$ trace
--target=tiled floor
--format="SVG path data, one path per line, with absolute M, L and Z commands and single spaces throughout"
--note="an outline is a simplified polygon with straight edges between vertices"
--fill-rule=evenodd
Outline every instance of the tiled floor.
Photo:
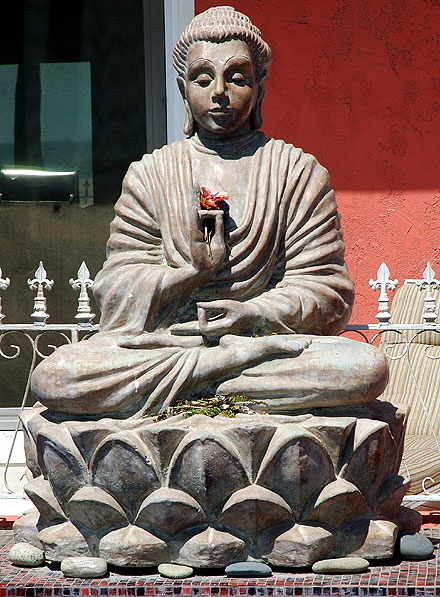
M 275 572 L 272 577 L 263 579 L 230 579 L 221 574 L 199 575 L 183 580 L 164 579 L 154 570 L 136 570 L 129 576 L 126 571 L 112 570 L 105 579 L 66 579 L 57 566 L 28 569 L 14 566 L 8 562 L 8 551 L 13 542 L 11 530 L 0 530 L 0 597 L 48 597 L 131 596 L 162 597 L 175 595 L 181 597 L 194 596 L 199 597 L 213 595 L 220 597 L 238 597 L 242 596 L 271 597 L 298 596 L 305 597 L 330 595 L 334 597 L 341 596 L 440 596 L 440 549 L 435 549 L 435 557 L 428 561 L 418 562 L 406 562 L 388 561 L 379 566 L 372 566 L 367 573 L 353 575 L 315 575 L 310 570 L 302 571 L 286 570 Z M 440 543 L 440 528 L 431 528 L 424 531 L 436 545 Z

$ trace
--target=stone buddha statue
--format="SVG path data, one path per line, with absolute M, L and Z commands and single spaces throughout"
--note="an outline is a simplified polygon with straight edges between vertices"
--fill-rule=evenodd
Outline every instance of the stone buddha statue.
M 353 287 L 344 260 L 344 247 L 335 198 L 327 171 L 312 156 L 287 143 L 266 137 L 260 129 L 264 87 L 272 52 L 250 20 L 230 7 L 215 7 L 194 18 L 175 45 L 173 59 L 187 114 L 184 140 L 154 151 L 129 167 L 116 206 L 104 267 L 97 276 L 94 291 L 102 312 L 99 334 L 79 344 L 61 347 L 36 368 L 31 387 L 37 399 L 53 412 L 85 416 L 125 418 L 163 411 L 177 399 L 189 400 L 214 393 L 243 395 L 265 401 L 264 410 L 270 413 L 287 413 L 319 407 L 365 404 L 377 398 L 387 383 L 386 358 L 373 347 L 336 336 L 349 320 L 353 299 Z M 221 197 L 227 209 L 205 210 L 199 200 L 202 196 Z
M 108 244 L 108 257 L 93 287 L 102 311 L 100 331 L 88 340 L 59 348 L 34 370 L 31 389 L 42 404 L 21 414 L 26 441 L 26 458 L 33 477 L 24 490 L 37 507 L 14 524 L 16 544 L 31 543 L 46 560 L 63 563 L 73 556 L 87 556 L 107 565 L 148 567 L 168 563 L 209 568 L 257 560 L 278 566 L 305 567 L 325 558 L 355 555 L 375 559 L 392 557 L 398 530 L 414 529 L 417 524 L 400 506 L 408 482 L 398 474 L 403 448 L 406 411 L 376 400 L 387 383 L 386 357 L 372 346 L 336 336 L 349 320 L 354 290 L 346 268 L 340 222 L 327 171 L 312 156 L 283 141 L 268 138 L 260 130 L 264 84 L 271 59 L 271 51 L 249 19 L 230 7 L 216 7 L 194 17 L 173 49 L 177 80 L 187 109 L 186 139 L 158 150 L 131 165 L 124 180 Z M 240 412 L 234 417 L 162 413 L 177 401 L 189 401 L 215 394 L 248 396 L 262 412 Z

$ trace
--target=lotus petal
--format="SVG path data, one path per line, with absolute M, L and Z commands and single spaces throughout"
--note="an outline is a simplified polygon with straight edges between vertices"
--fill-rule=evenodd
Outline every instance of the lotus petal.
M 340 458 L 349 437 L 354 430 L 356 421 L 355 417 L 322 417 L 314 416 L 309 420 L 304 422 L 301 426 L 314 434 L 325 446 L 331 458 L 336 471 L 339 471 L 340 462 Z
M 48 561 L 58 562 L 68 557 L 83 556 L 88 556 L 93 555 L 90 550 L 88 545 L 84 537 L 76 527 L 70 522 L 66 522 L 61 524 L 48 527 L 42 530 L 38 534 L 38 538 L 42 544 Z
M 74 523 L 79 523 L 90 529 L 97 531 L 108 528 L 113 528 L 127 525 L 128 521 L 122 508 L 113 497 L 98 487 L 86 486 L 78 490 L 71 499 L 68 504 L 68 511 L 70 520 Z
M 231 563 L 245 559 L 245 542 L 229 533 L 217 530 L 211 527 L 209 527 L 202 532 L 190 538 L 180 549 L 177 561 L 178 563 L 194 567 L 211 568 L 222 568 Z
M 125 510 L 130 521 L 133 520 L 138 509 L 144 498 L 158 487 L 159 483 L 152 457 L 145 447 L 135 435 L 126 432 L 122 438 L 120 433 L 104 440 L 96 452 L 91 462 L 91 466 L 93 478 L 93 484 L 109 492 Z
M 338 479 L 329 484 L 322 490 L 317 499 L 313 508 L 303 519 L 308 521 L 312 521 L 327 525 L 337 529 L 348 520 L 368 513 L 368 507 L 358 488 L 344 479 Z
M 292 509 L 297 520 L 311 497 L 322 487 L 335 479 L 334 468 L 330 456 L 317 438 L 310 432 L 293 424 L 280 427 L 273 436 L 261 465 L 260 471 L 256 482 L 282 496 Z
M 39 477 L 42 473 L 38 461 L 37 450 L 35 442 L 29 431 L 27 427 L 23 425 L 23 430 L 24 448 L 26 460 L 26 464 L 29 469 L 34 477 Z
M 190 434 L 182 441 L 171 462 L 168 482 L 169 486 L 186 492 L 199 502 L 206 511 L 211 512 L 222 506 L 233 492 L 249 484 L 249 479 L 242 465 L 240 456 L 232 443 L 221 435 L 212 436 L 209 432 L 201 430 Z
M 363 557 L 367 559 L 385 559 L 393 556 L 398 529 L 396 524 L 386 520 L 376 519 L 362 518 L 348 522 L 339 530 L 333 551 L 335 556 L 352 555 Z
M 42 519 L 38 511 L 34 508 L 33 508 L 15 521 L 13 525 L 14 541 L 17 543 L 23 542 L 28 543 L 40 549 L 45 550 L 38 538 L 38 533 L 44 525 L 42 523 Z
M 310 566 L 315 562 L 327 556 L 334 539 L 333 534 L 328 530 L 318 525 L 312 524 L 297 524 L 280 535 L 274 540 L 272 548 L 269 553 L 264 554 L 271 564 L 280 566 L 299 567 Z
M 110 564 L 118 566 L 126 566 L 141 567 L 156 566 L 161 563 L 169 561 L 170 555 L 166 543 L 142 528 L 135 526 L 130 526 L 124 528 L 112 531 L 102 538 L 99 545 L 99 556 L 104 559 Z
M 46 428 L 44 433 L 39 433 L 37 440 L 37 450 L 39 457 L 39 462 L 44 475 L 48 480 L 57 499 L 64 509 L 68 501 L 75 492 L 88 481 L 88 472 L 84 461 L 73 441 L 67 428 L 62 425 L 57 426 L 51 425 Z
M 182 439 L 187 433 L 185 429 L 176 427 L 176 417 L 173 417 L 144 427 L 139 430 L 139 436 L 144 443 L 150 447 L 151 451 L 154 451 L 157 458 L 158 466 L 158 470 L 167 470 L 171 459 Z
M 26 458 L 26 463 L 31 472 L 34 477 L 38 477 L 42 472 L 38 460 L 36 442 L 36 436 L 32 431 L 33 426 L 31 422 L 38 420 L 44 421 L 40 415 L 40 412 L 45 409 L 34 406 L 33 408 L 25 409 L 20 413 L 19 418 L 21 422 L 24 434 L 24 446 Z
M 347 462 L 340 470 L 340 476 L 358 487 L 371 509 L 375 508 L 376 496 L 382 483 L 388 475 L 394 473 L 397 449 L 395 442 L 386 423 L 374 420 L 364 419 L 359 419 L 356 426 L 352 453 Z
M 256 420 L 254 416 L 251 420 L 245 419 L 240 421 L 239 418 L 234 419 L 237 423 L 224 431 L 224 436 L 228 438 L 237 448 L 240 454 L 240 458 L 252 480 L 256 478 L 262 460 L 266 451 L 268 445 L 276 429 L 276 424 L 265 420 Z
M 398 515 L 403 498 L 409 487 L 410 481 L 405 479 L 399 475 L 390 475 L 383 482 L 379 490 L 376 505 L 376 510 L 378 514 L 385 516 L 393 521 Z
M 161 488 L 150 494 L 143 502 L 136 517 L 135 524 L 152 528 L 157 529 L 168 535 L 173 535 L 183 529 L 198 525 L 205 522 L 205 517 L 202 509 L 195 499 L 184 492 L 179 490 L 168 488 Z
M 94 421 L 92 425 L 89 421 L 73 421 L 69 426 L 73 440 L 80 451 L 85 461 L 89 463 L 96 449 L 106 437 L 118 429 L 117 425 L 113 422 Z
M 49 482 L 41 476 L 38 476 L 27 483 L 24 489 L 26 493 L 35 505 L 46 523 L 50 524 L 64 522 L 66 517 L 50 486 Z
M 261 486 L 256 485 L 252 485 L 235 492 L 226 503 L 224 507 L 220 518 L 220 522 L 232 528 L 249 533 L 255 537 L 260 532 L 267 528 L 281 523 L 287 521 L 292 522 L 292 510 L 282 497 L 267 489 Z

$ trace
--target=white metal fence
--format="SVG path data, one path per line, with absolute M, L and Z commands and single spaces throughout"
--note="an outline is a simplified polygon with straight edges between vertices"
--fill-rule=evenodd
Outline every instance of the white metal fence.
M 91 308 L 89 293 L 94 285 L 85 262 L 81 264 L 76 277 L 69 280 L 72 289 L 78 293 L 77 310 L 72 317 L 74 321 L 70 324 L 47 323 L 49 317 L 45 294 L 54 286 L 54 280 L 49 278 L 42 262 L 40 262 L 33 278 L 27 281 L 29 289 L 34 292 L 33 307 L 28 323 L 7 323 L 7 313 L 2 312 L 1 293 L 7 291 L 11 283 L 10 278 L 4 277 L 0 268 L 0 360 L 10 361 L 23 358 L 23 342 L 30 346 L 31 352 L 27 364 L 23 363 L 26 380 L 24 392 L 20 399 L 20 410 L 26 407 L 29 396 L 31 375 L 38 361 L 45 358 L 61 344 L 78 342 L 96 331 L 99 327 L 92 322 L 95 316 Z M 378 311 L 375 317 L 377 321 L 369 324 L 349 324 L 343 333 L 355 334 L 364 341 L 377 344 L 384 333 L 392 331 L 397 333 L 410 332 L 403 342 L 404 349 L 396 356 L 387 355 L 391 359 L 407 358 L 410 345 L 419 334 L 428 331 L 440 333 L 433 290 L 440 288 L 440 282 L 436 280 L 434 271 L 428 262 L 421 279 L 417 280 L 411 279 L 405 280 L 404 284 L 416 284 L 424 294 L 424 307 L 421 323 L 411 323 L 405 322 L 389 323 L 392 315 L 389 293 L 395 291 L 399 281 L 391 279 L 388 267 L 383 262 L 377 272 L 377 278 L 369 282 L 372 289 L 379 292 L 378 299 Z M 414 496 L 405 496 L 405 501 L 417 503 L 433 501 L 440 502 L 440 494 L 429 491 L 426 487 L 430 480 L 429 473 L 423 482 L 423 493 Z M 20 426 L 17 419 L 10 450 L 4 471 L 4 484 L 11 498 L 20 495 L 8 485 L 8 473 L 14 446 Z M 430 414 L 426 407 L 426 400 L 418 388 L 416 372 L 412 371 L 412 378 L 426 417 L 430 420 Z M 437 451 L 440 459 L 440 442 L 430 421 Z M 411 363 L 408 359 L 408 367 L 413 368 Z M 16 341 L 19 335 L 22 343 Z

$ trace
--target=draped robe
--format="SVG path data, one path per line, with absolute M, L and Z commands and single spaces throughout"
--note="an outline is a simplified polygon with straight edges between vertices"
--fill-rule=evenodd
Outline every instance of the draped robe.
M 77 414 L 106 414 L 123 417 L 164 410 L 178 398 L 189 398 L 224 387 L 235 391 L 234 381 L 249 373 L 263 378 L 271 377 L 260 363 L 248 363 L 213 379 L 210 364 L 220 357 L 221 346 L 207 346 L 201 335 L 177 336 L 170 333 L 170 325 L 196 320 L 196 301 L 228 299 L 249 303 L 258 315 L 254 327 L 247 334 L 286 334 L 335 335 L 347 324 L 353 301 L 353 287 L 344 262 L 344 247 L 337 208 L 327 172 L 314 157 L 280 140 L 267 139 L 262 132 L 252 132 L 239 141 L 216 147 L 202 143 L 197 136 L 163 147 L 130 166 L 118 201 L 107 247 L 107 259 L 95 282 L 94 293 L 101 307 L 100 332 L 89 340 L 73 346 L 62 347 L 35 370 L 32 390 L 42 402 L 55 411 Z M 200 177 L 200 164 L 226 163 L 237 158 L 243 162 L 243 217 L 227 234 L 228 253 L 223 265 L 208 283 L 172 293 L 173 273 L 191 263 L 191 223 L 197 207 L 194 190 L 205 183 Z M 326 364 L 332 368 L 338 359 L 334 356 L 327 363 L 325 355 L 336 346 L 348 355 L 358 353 L 345 340 L 333 338 L 330 345 L 324 341 L 314 343 L 297 358 L 279 358 L 274 365 L 279 371 L 267 386 L 284 406 L 295 403 L 296 397 L 319 396 L 320 385 L 333 384 L 332 392 L 341 392 L 341 373 L 338 368 L 323 374 Z M 316 370 L 309 375 L 308 354 L 321 374 L 321 382 L 316 381 Z M 377 388 L 371 393 L 372 383 L 361 390 L 363 401 L 368 391 L 373 398 L 384 388 Z M 207 364 L 196 380 L 193 375 L 196 364 Z M 148 342 L 135 344 L 138 337 L 148 338 Z M 278 378 L 282 389 L 277 393 Z

